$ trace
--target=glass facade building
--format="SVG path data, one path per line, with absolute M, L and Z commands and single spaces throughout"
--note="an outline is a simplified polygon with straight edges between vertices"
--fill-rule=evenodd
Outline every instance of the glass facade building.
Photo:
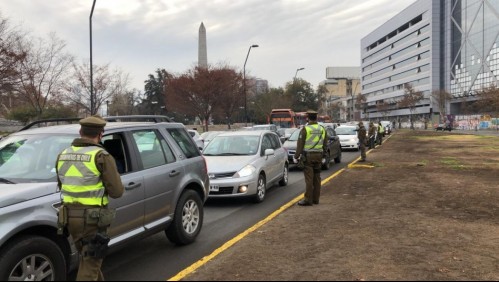
M 431 96 L 431 91 L 444 89 L 454 97 L 447 106 L 449 114 L 459 114 L 459 104 L 464 100 L 472 100 L 475 92 L 483 87 L 497 83 L 499 35 L 499 0 L 418 0 L 385 23 L 370 33 L 361 40 L 361 52 L 362 66 L 361 71 L 362 93 L 366 98 L 366 106 L 363 117 L 371 119 L 390 119 L 411 115 L 408 108 L 400 108 L 396 103 L 404 96 L 404 88 L 408 83 L 416 90 L 424 93 L 424 99 L 418 103 L 413 113 L 421 117 L 430 118 L 439 111 Z

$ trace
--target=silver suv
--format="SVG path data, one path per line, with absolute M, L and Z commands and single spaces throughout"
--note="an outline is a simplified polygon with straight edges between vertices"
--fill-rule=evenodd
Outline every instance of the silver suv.
M 103 144 L 115 158 L 125 189 L 123 196 L 118 199 L 110 199 L 110 206 L 117 209 L 116 217 L 109 230 L 111 248 L 163 231 L 171 242 L 180 245 L 188 244 L 194 241 L 201 229 L 204 215 L 203 206 L 208 194 L 209 184 L 206 162 L 183 124 L 166 122 L 121 122 L 108 118 Z M 67 124 L 25 129 L 0 139 L 0 280 L 66 280 L 67 273 L 75 269 L 78 264 L 77 252 L 71 239 L 56 235 L 56 209 L 61 203 L 60 194 L 57 190 L 55 164 L 58 153 L 69 146 L 73 139 L 78 136 L 80 126 L 76 124 Z

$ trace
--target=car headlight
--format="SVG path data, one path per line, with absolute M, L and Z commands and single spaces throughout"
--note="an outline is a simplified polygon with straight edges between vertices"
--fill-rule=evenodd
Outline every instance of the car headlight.
M 354 138 L 349 140 L 352 142 L 358 142 L 358 140 Z
M 236 178 L 241 177 L 245 177 L 249 176 L 255 172 L 256 170 L 256 168 L 252 165 L 247 165 L 239 171 L 233 176 Z

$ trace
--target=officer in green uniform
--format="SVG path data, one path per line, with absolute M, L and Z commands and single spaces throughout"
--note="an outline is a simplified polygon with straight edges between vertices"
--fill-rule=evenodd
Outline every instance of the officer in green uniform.
M 321 184 L 321 177 L 320 177 L 322 158 L 327 146 L 327 134 L 324 128 L 317 123 L 317 111 L 307 111 L 308 124 L 301 129 L 297 143 L 297 148 L 294 157 L 294 159 L 304 158 L 304 173 L 306 185 L 306 189 L 304 199 L 299 201 L 297 205 L 304 206 L 309 206 L 313 204 L 319 204 Z
M 114 217 L 114 211 L 108 208 L 109 198 L 120 198 L 125 191 L 113 157 L 100 144 L 104 131 L 106 121 L 99 116 L 95 115 L 80 120 L 80 138 L 76 138 L 69 147 L 58 155 L 56 166 L 58 179 L 63 205 L 59 210 L 59 227 L 65 228 L 72 237 L 80 256 L 80 262 L 77 277 L 77 281 L 100 281 L 105 280 L 101 271 L 101 267 L 109 239 L 107 235 L 107 230 Z
M 359 128 L 357 130 L 357 136 L 359 140 L 359 147 L 361 155 L 360 163 L 361 162 L 365 162 L 366 160 L 366 137 L 367 135 L 365 127 L 362 121 L 360 121 L 358 125 L 359 125 Z

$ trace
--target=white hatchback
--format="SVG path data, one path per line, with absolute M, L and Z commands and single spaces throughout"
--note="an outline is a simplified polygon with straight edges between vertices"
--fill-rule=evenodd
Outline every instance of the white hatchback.
M 357 131 L 358 127 L 356 126 L 345 125 L 341 125 L 336 128 L 336 133 L 339 137 L 342 150 L 346 149 L 350 149 L 359 150 L 359 144 L 360 144 L 359 140 L 357 136 Z
M 203 154 L 206 159 L 210 184 L 209 198 L 238 197 L 250 196 L 258 203 L 262 202 L 266 196 L 266 191 L 272 184 L 277 183 L 281 186 L 287 185 L 288 181 L 288 170 L 289 164 L 286 151 L 282 146 L 277 134 L 267 130 L 262 131 L 241 131 L 222 133 L 213 138 L 204 149 Z

